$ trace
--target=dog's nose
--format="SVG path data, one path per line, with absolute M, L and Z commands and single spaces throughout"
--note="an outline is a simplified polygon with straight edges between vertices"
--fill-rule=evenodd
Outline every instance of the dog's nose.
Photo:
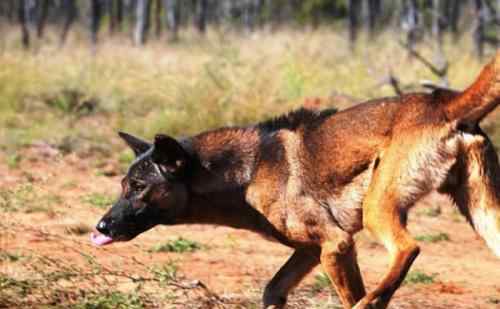
M 103 219 L 97 224 L 96 228 L 99 232 L 105 235 L 109 235 L 109 223 L 104 219 Z

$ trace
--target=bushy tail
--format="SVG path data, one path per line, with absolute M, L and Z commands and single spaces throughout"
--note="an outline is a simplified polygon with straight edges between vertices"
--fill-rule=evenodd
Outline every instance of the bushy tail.
M 445 107 L 445 112 L 449 120 L 457 120 L 462 123 L 473 124 L 477 123 L 483 119 L 488 114 L 500 103 L 500 51 L 498 51 L 495 57 L 490 63 L 485 66 L 478 77 L 475 82 L 459 95 L 447 103 Z

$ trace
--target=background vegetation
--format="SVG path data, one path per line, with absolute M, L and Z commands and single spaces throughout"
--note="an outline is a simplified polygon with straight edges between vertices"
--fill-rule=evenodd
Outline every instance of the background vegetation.
M 287 1 L 33 1 L 0 1 L 0 236 L 0 307 L 17 307 L 134 308 L 165 307 L 180 308 L 188 302 L 192 308 L 258 308 L 260 288 L 236 297 L 220 296 L 200 281 L 193 281 L 180 266 L 194 254 L 206 263 L 216 251 L 229 255 L 241 249 L 243 240 L 225 234 L 209 245 L 197 240 L 207 233 L 192 234 L 186 229 L 166 240 L 159 236 L 118 254 L 112 250 L 97 251 L 89 246 L 86 239 L 95 222 L 117 194 L 119 179 L 133 157 L 116 135 L 119 129 L 147 138 L 161 131 L 179 137 L 222 126 L 246 125 L 281 114 L 303 105 L 344 108 L 363 100 L 413 91 L 427 91 L 436 86 L 464 89 L 496 49 L 497 1 L 333 1 L 321 0 Z M 312 277 L 310 285 L 298 291 L 291 304 L 297 308 L 324 308 L 339 303 L 327 298 L 329 282 L 321 272 Z M 461 233 L 433 230 L 417 233 L 422 246 L 452 246 Z M 439 284 L 442 277 L 420 266 L 407 280 L 406 287 Z M 497 145 L 500 141 L 494 114 L 484 123 Z M 441 215 L 441 208 L 427 208 L 417 214 L 430 222 Z M 500 300 L 485 288 L 484 306 L 495 306 Z M 445 214 L 452 224 L 464 221 L 454 212 Z M 21 242 L 22 235 L 29 235 L 34 242 Z

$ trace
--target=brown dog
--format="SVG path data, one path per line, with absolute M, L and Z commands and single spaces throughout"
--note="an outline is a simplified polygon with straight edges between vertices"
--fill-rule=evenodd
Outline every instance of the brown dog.
M 158 224 L 213 223 L 252 230 L 271 237 L 288 246 L 295 248 L 295 252 L 266 287 L 263 300 L 266 308 L 281 308 L 285 305 L 287 294 L 316 264 L 321 263 L 332 281 L 345 308 L 385 308 L 419 253 L 419 246 L 406 230 L 406 212 L 424 195 L 434 190 L 449 194 L 470 223 L 496 253 L 500 256 L 500 167 L 492 144 L 477 124 L 500 103 L 500 53 L 484 69 L 475 83 L 462 93 L 439 89 L 430 94 L 409 94 L 398 97 L 373 100 L 337 113 L 330 111 L 316 112 L 303 109 L 282 117 L 245 128 L 222 128 L 178 141 L 165 135 L 157 135 L 153 145 L 124 133 L 120 134 L 136 153 L 137 157 L 122 182 L 122 196 L 101 220 L 92 239 L 96 245 L 129 240 Z M 356 259 L 353 235 L 365 227 L 388 249 L 390 260 L 389 269 L 376 288 L 366 293 Z

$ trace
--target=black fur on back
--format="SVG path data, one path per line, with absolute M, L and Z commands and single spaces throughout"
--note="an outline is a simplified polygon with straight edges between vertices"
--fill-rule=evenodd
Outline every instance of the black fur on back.
M 316 122 L 321 122 L 325 119 L 337 112 L 337 108 L 332 108 L 324 110 L 314 110 L 305 108 L 301 108 L 296 110 L 288 113 L 268 120 L 257 124 L 256 127 L 261 130 L 267 132 L 271 132 L 276 131 L 282 129 L 295 130 L 299 127 L 303 125 L 308 125 L 313 124 Z

